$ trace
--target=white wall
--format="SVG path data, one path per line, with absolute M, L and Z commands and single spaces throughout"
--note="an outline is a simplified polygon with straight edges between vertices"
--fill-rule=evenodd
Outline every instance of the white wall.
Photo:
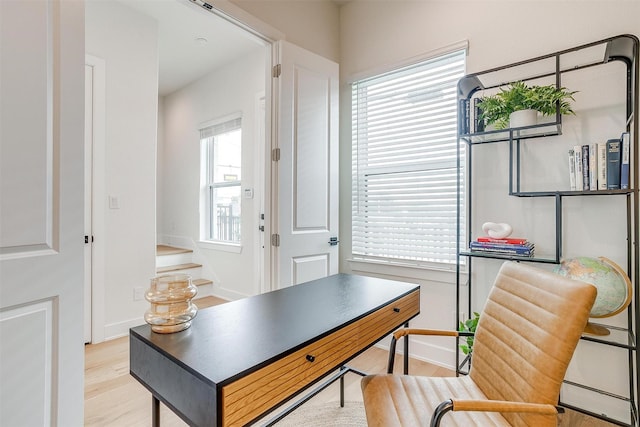
M 422 312 L 412 325 L 450 329 L 454 324 L 455 290 L 453 274 L 426 270 L 418 271 L 402 270 L 352 264 L 349 260 L 351 241 L 351 137 L 350 120 L 351 112 L 349 79 L 382 69 L 468 39 L 467 73 L 479 71 L 624 33 L 640 34 L 640 3 L 626 1 L 555 2 L 527 1 L 510 2 L 504 1 L 380 1 L 374 2 L 356 1 L 348 3 L 341 8 L 341 152 L 341 266 L 339 270 L 407 279 L 422 284 Z M 621 209 L 615 220 L 624 223 L 624 199 L 576 198 L 565 202 L 565 257 L 584 255 L 591 256 L 606 255 L 625 266 L 625 247 L 600 244 L 611 235 L 624 242 L 622 225 L 611 230 L 598 227 L 599 221 L 609 214 L 612 204 Z M 507 177 L 506 158 L 497 145 L 478 159 L 478 164 L 492 164 L 491 168 L 474 168 L 480 181 L 477 188 L 482 188 L 485 196 L 474 204 L 474 212 L 487 220 L 514 221 L 520 233 L 531 231 L 528 224 L 535 223 L 533 232 L 547 237 L 554 220 L 546 208 L 540 208 L 540 200 L 512 200 L 506 208 L 495 203 L 507 191 L 505 185 L 495 185 L 495 180 Z M 610 90 L 596 79 L 595 88 L 589 88 L 590 83 L 572 78 L 564 82 L 582 91 L 580 107 L 593 113 L 599 103 L 604 102 L 606 108 L 598 114 L 612 125 L 607 129 L 600 128 L 579 117 L 565 119 L 564 135 L 582 144 L 619 136 L 625 125 L 621 122 L 620 85 Z M 624 351 L 582 342 L 569 372 L 574 379 L 591 381 L 594 386 L 625 394 L 628 381 Z M 447 366 L 454 366 L 453 342 L 415 339 L 412 350 L 417 356 Z M 569 187 L 563 161 L 549 166 L 554 173 L 533 171 L 524 179 L 530 182 L 544 175 Z M 489 286 L 500 263 L 489 261 L 476 280 Z M 614 359 L 613 368 L 604 370 L 597 369 L 598 357 Z M 601 410 L 624 417 L 628 408 L 607 407 Z M 586 226 L 566 222 L 577 215 L 588 221 Z M 486 288 L 477 293 L 476 307 L 480 309 Z M 623 315 L 609 321 L 615 324 L 625 324 Z M 547 142 L 554 152 L 567 153 Z M 618 73 L 608 69 L 597 73 Z M 551 245 L 548 239 L 540 246 Z M 518 214 L 524 207 L 525 215 Z
M 224 298 L 235 299 L 255 294 L 260 291 L 256 267 L 259 255 L 256 250 L 256 241 L 259 237 L 257 214 L 262 177 L 254 175 L 257 150 L 265 148 L 257 145 L 255 108 L 257 95 L 265 91 L 266 50 L 258 46 L 253 53 L 211 73 L 186 87 L 166 96 L 162 101 L 164 113 L 162 120 L 164 131 L 163 150 L 161 154 L 163 175 L 162 180 L 162 204 L 159 210 L 163 212 L 162 239 L 165 243 L 198 242 L 200 237 L 199 189 L 200 185 L 200 155 L 199 130 L 200 124 L 240 112 L 242 116 L 242 188 L 254 188 L 254 199 L 242 198 L 242 246 L 241 253 L 199 247 L 202 262 L 213 271 L 214 293 Z
M 291 0 L 272 0 L 268 1 L 254 0 L 230 0 L 235 4 L 257 18 L 284 33 L 287 41 L 327 58 L 335 62 L 339 62 L 340 56 L 340 28 L 339 21 L 340 9 L 337 4 L 330 0 L 307 0 L 303 1 Z
M 105 338 L 126 334 L 129 327 L 143 323 L 143 315 L 148 306 L 146 301 L 133 301 L 133 287 L 148 287 L 150 278 L 155 277 L 156 205 L 156 152 L 158 73 L 157 27 L 153 20 L 116 2 L 92 2 L 86 2 L 86 52 L 106 61 L 106 120 L 105 157 L 94 160 L 104 164 L 106 194 L 94 194 L 94 197 L 117 197 L 120 209 L 109 209 L 109 204 L 105 203 L 106 211 L 93 213 L 104 218 L 105 227 L 104 234 L 95 236 L 96 245 L 104 245 L 104 259 L 96 262 L 104 262 L 105 310 Z

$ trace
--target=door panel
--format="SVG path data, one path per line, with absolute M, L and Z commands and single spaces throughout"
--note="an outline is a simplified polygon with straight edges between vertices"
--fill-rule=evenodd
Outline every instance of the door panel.
M 293 160 L 294 180 L 294 221 L 293 228 L 294 232 L 306 230 L 328 231 L 330 227 L 329 219 L 330 199 L 329 159 L 330 143 L 330 122 L 328 117 L 330 98 L 330 81 L 323 75 L 296 65 L 294 67 L 294 110 L 297 114 L 294 118 L 294 136 L 293 145 L 294 153 Z
M 317 255 L 297 257 L 292 258 L 292 271 L 293 283 L 302 283 L 326 276 L 330 274 L 329 254 L 324 254 L 322 255 Z
M 279 236 L 280 246 L 274 250 L 274 288 L 280 288 L 338 273 L 338 246 L 329 244 L 330 237 L 338 237 L 338 64 L 282 40 L 278 45 L 279 62 L 281 66 L 281 75 L 276 79 L 277 107 L 279 118 L 277 129 L 276 147 L 280 149 L 280 160 L 274 163 L 277 179 L 277 191 L 273 205 L 277 207 L 273 229 Z
M 77 426 L 83 424 L 83 369 L 84 361 L 82 328 L 83 276 L 83 205 L 84 3 L 53 0 L 0 1 L 0 218 L 0 426 Z

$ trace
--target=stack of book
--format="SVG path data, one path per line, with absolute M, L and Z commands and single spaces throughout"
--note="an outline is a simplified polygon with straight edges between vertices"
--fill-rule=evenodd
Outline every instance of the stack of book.
M 534 257 L 534 244 L 523 238 L 501 238 L 479 237 L 474 241 L 470 242 L 470 250 L 473 252 L 485 252 L 497 254 L 522 256 L 527 257 Z

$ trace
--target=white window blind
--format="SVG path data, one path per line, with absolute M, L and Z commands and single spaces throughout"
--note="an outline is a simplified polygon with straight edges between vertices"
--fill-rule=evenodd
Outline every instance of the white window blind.
M 465 73 L 465 50 L 459 50 L 409 67 L 357 82 L 352 85 L 352 166 L 353 170 L 352 249 L 354 256 L 364 258 L 401 260 L 416 264 L 433 263 L 456 264 L 457 155 L 457 82 Z

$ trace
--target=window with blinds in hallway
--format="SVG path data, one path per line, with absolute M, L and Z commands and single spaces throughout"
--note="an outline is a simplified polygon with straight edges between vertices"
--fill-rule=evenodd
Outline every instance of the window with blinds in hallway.
M 415 65 L 353 83 L 352 88 L 352 203 L 352 253 L 355 258 L 420 265 L 456 263 L 457 160 L 457 81 L 464 75 L 466 50 L 460 50 L 442 55 Z

